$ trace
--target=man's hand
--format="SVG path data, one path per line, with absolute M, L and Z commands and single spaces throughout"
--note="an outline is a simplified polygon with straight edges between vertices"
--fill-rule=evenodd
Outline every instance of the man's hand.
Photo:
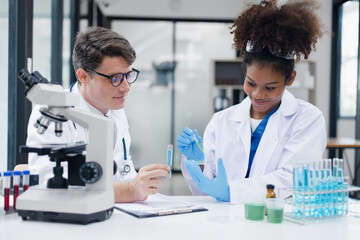
M 133 181 L 129 182 L 129 189 L 130 195 L 134 197 L 134 201 L 143 201 L 147 199 L 148 195 L 158 193 L 158 187 L 162 185 L 163 181 L 161 177 L 165 178 L 168 177 L 170 169 L 167 165 L 161 164 L 152 164 L 144 167 L 140 169 L 136 177 Z

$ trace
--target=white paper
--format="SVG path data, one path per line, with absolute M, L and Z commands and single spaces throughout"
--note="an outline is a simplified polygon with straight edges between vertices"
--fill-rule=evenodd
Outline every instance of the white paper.
M 177 199 L 174 197 L 164 195 L 157 193 L 159 194 L 149 195 L 147 200 L 139 202 L 129 203 L 117 203 L 113 206 L 118 209 L 137 216 L 142 217 L 150 215 L 159 215 L 174 214 L 179 213 L 190 212 L 197 209 L 204 209 L 200 206 L 196 206 L 191 203 Z

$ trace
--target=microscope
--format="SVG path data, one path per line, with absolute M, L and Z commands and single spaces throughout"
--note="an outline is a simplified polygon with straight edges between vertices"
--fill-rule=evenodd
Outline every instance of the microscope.
M 42 116 L 37 121 L 34 126 L 39 134 L 43 134 L 49 125 L 54 121 L 56 136 L 61 136 L 63 123 L 69 120 L 79 124 L 88 129 L 89 141 L 87 145 L 83 142 L 64 144 L 44 144 L 32 146 L 21 146 L 20 151 L 25 153 L 34 152 L 40 155 L 48 155 L 51 162 L 57 163 L 53 169 L 54 177 L 49 179 L 46 187 L 40 185 L 31 187 L 17 198 L 17 213 L 24 220 L 30 219 L 37 220 L 68 222 L 87 224 L 91 222 L 106 220 L 112 216 L 114 202 L 113 179 L 113 158 L 114 124 L 111 119 L 78 109 L 72 107 L 78 104 L 80 99 L 78 94 L 65 91 L 61 85 L 50 84 L 47 79 L 37 72 L 29 73 L 26 69 L 22 69 L 18 75 L 27 88 L 25 95 L 33 103 L 47 106 L 40 109 Z M 64 179 L 61 162 L 68 162 L 68 179 Z

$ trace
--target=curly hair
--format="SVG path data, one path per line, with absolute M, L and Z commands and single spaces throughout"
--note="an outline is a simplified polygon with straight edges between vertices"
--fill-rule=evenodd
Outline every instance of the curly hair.
M 234 35 L 234 46 L 244 58 L 244 62 L 249 65 L 254 61 L 264 64 L 271 63 L 276 69 L 281 71 L 286 76 L 290 74 L 294 68 L 294 60 L 299 60 L 302 54 L 306 60 L 311 51 L 316 49 L 317 40 L 324 34 L 323 26 L 319 18 L 315 12 L 321 5 L 314 0 L 289 0 L 283 6 L 278 6 L 276 0 L 263 0 L 258 4 L 254 4 L 248 9 L 242 12 L 241 14 L 235 21 L 231 28 Z M 249 41 L 262 49 L 260 52 L 247 52 L 246 47 Z M 281 56 L 285 56 L 292 52 L 295 56 L 295 59 L 288 59 L 274 55 L 274 52 Z

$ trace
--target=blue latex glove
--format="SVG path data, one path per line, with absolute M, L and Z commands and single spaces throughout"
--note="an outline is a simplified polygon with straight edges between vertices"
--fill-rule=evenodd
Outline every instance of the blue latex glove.
M 204 154 L 200 149 L 196 142 L 192 137 L 194 133 L 202 148 L 203 148 L 202 144 L 202 140 L 200 136 L 198 135 L 197 130 L 192 130 L 188 127 L 184 127 L 183 132 L 178 136 L 177 141 L 177 146 L 181 153 L 183 154 L 189 159 L 200 161 L 204 159 Z
M 189 160 L 185 161 L 186 168 L 187 168 L 189 173 L 196 184 L 199 190 L 206 193 L 211 196 L 215 198 L 219 201 L 228 202 L 230 201 L 230 191 L 226 176 L 226 172 L 223 163 L 222 158 L 218 158 L 218 175 L 213 179 L 208 179 L 203 173 L 198 164 L 194 161 Z

